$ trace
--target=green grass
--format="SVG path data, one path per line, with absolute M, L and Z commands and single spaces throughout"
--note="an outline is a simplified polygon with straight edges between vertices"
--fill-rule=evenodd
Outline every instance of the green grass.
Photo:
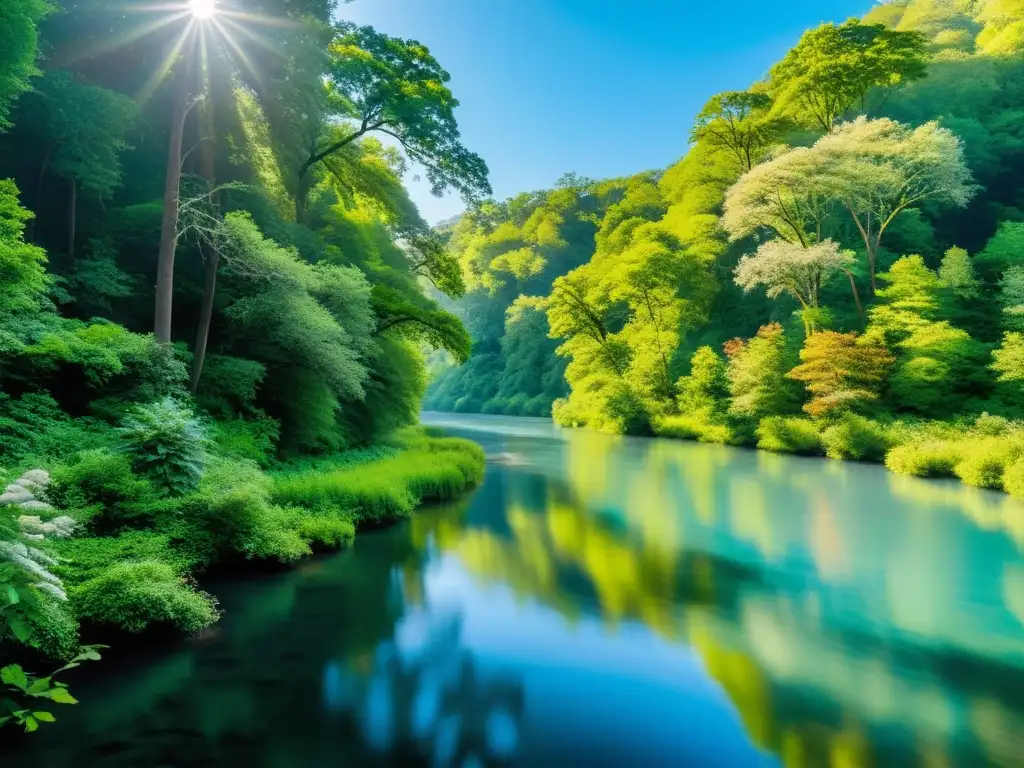
M 485 461 L 484 452 L 474 443 L 462 439 L 432 437 L 422 432 L 401 434 L 396 440 L 404 448 L 391 456 L 353 466 L 329 467 L 275 475 L 272 496 L 274 503 L 301 506 L 315 511 L 340 508 L 351 512 L 357 525 L 385 522 L 407 516 L 420 504 L 450 500 L 482 480 Z

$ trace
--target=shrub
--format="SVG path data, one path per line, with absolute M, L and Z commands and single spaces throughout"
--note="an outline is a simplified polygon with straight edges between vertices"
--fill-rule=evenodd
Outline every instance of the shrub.
M 191 568 L 193 563 L 185 554 L 173 547 L 169 535 L 152 531 L 131 530 L 114 537 L 75 537 L 55 542 L 55 552 L 59 558 L 59 563 L 55 570 L 71 588 L 96 577 L 111 566 L 129 560 L 159 561 L 174 566 L 176 570 L 183 572 Z
M 71 598 L 80 618 L 98 625 L 110 626 L 132 633 L 140 633 L 148 629 L 170 627 L 187 634 L 192 634 L 218 620 L 218 613 L 211 597 L 188 586 L 171 565 L 153 560 L 123 562 L 111 566 L 73 591 Z
M 151 484 L 145 479 L 134 474 L 130 460 L 126 455 L 100 449 L 80 453 L 68 464 L 57 467 L 52 474 L 52 482 L 47 492 L 48 499 L 60 508 L 76 512 L 76 517 L 83 522 L 88 521 L 94 530 L 114 527 L 120 524 L 138 522 L 147 512 L 145 502 L 153 501 L 156 496 Z
M 257 361 L 229 356 L 212 354 L 207 356 L 203 368 L 203 373 L 197 395 L 201 406 L 207 411 L 219 417 L 226 417 L 251 411 L 258 390 L 266 374 L 266 367 Z
M 38 608 L 31 616 L 29 620 L 33 645 L 41 654 L 50 659 L 66 660 L 75 655 L 79 647 L 79 628 L 78 623 L 69 611 L 65 603 L 51 600 L 44 600 L 39 603 Z
M 1005 470 L 1021 455 L 1021 445 L 1012 439 L 992 437 L 984 437 L 963 442 L 962 457 L 954 468 L 954 473 L 966 484 L 978 487 L 999 490 L 1003 490 L 1003 478 Z
M 821 437 L 828 458 L 876 461 L 883 461 L 892 442 L 885 426 L 865 417 L 854 414 L 844 414 L 839 420 L 824 430 Z
M 317 513 L 310 513 L 305 510 L 295 510 L 298 517 L 298 535 L 315 550 L 329 550 L 338 549 L 352 541 L 355 534 L 355 526 L 349 514 L 339 511 L 332 513 L 325 511 Z
M 706 411 L 696 411 L 691 413 L 675 416 L 664 416 L 655 420 L 654 431 L 656 435 L 673 439 L 694 440 L 707 443 L 732 444 L 739 442 L 733 429 L 721 420 L 714 417 Z
M 310 552 L 294 530 L 290 531 L 270 502 L 270 479 L 250 462 L 217 458 L 212 462 L 197 491 L 185 500 L 180 519 L 172 521 L 168 529 L 179 546 L 196 562 L 207 565 L 238 556 L 248 559 L 268 559 L 291 563 Z
M 1006 492 L 1017 498 L 1024 498 L 1024 459 L 1018 459 L 1006 467 L 1003 476 L 1003 487 Z
M 279 438 L 280 426 L 278 420 L 265 416 L 248 419 L 239 418 L 215 423 L 213 438 L 219 452 L 225 456 L 251 461 L 265 468 L 269 465 L 274 455 L 276 445 Z
M 148 475 L 166 489 L 176 493 L 183 493 L 194 488 L 202 477 L 206 461 L 206 438 L 201 424 L 189 408 L 168 397 L 162 400 L 133 408 L 118 431 L 125 451 L 131 456 L 135 470 Z
M 0 455 L 8 465 L 12 461 L 25 462 L 33 458 L 37 466 L 50 460 L 63 458 L 73 451 L 97 447 L 115 442 L 113 432 L 108 426 L 88 417 L 71 420 L 60 408 L 56 401 L 48 395 L 28 392 L 16 400 L 0 391 Z
M 822 442 L 817 426 L 809 420 L 795 417 L 791 418 L 776 416 L 761 419 L 756 431 L 758 439 L 757 448 L 778 452 L 805 454 L 819 454 L 822 450 Z
M 995 437 L 1005 435 L 1011 430 L 1011 422 L 1004 417 L 998 415 L 994 415 L 984 412 L 977 417 L 974 426 L 973 430 L 976 434 Z
M 925 440 L 899 445 L 889 451 L 885 458 L 885 466 L 894 472 L 922 477 L 954 477 L 954 469 L 960 460 L 961 451 L 956 442 L 939 440 Z

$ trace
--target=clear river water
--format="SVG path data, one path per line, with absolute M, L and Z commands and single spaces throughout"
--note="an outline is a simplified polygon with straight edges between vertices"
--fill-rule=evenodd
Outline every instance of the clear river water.
M 373 765 L 474 766 L 786 766 L 793 768 L 1024 766 L 1024 506 L 1005 497 L 952 483 L 900 477 L 878 467 L 655 439 L 628 439 L 557 429 L 547 420 L 426 413 L 424 421 L 483 444 L 489 461 L 484 485 L 455 504 L 422 510 L 398 526 L 360 534 L 350 551 L 305 562 L 297 570 L 211 585 L 226 613 L 218 626 L 193 639 L 118 660 L 115 648 L 73 690 L 83 704 L 58 709 L 59 722 L 0 750 L 3 768 L 244 766 L 276 768 Z

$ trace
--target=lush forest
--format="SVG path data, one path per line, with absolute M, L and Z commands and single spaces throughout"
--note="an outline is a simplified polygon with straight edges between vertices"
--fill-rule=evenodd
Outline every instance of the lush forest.
M 467 294 L 448 306 L 462 317 L 472 337 L 472 356 L 459 368 L 436 359 L 426 405 L 440 410 L 554 417 L 557 423 L 617 433 L 657 435 L 848 459 L 883 460 L 894 471 L 926 476 L 955 476 L 973 485 L 1024 495 L 1024 168 L 1024 5 L 1018 0 L 906 0 L 876 5 L 863 19 L 813 28 L 749 90 L 717 94 L 695 118 L 684 157 L 670 168 L 601 183 L 568 175 L 553 189 L 480 206 L 443 231 L 460 262 Z
M 33 731 L 54 718 L 51 705 L 75 703 L 62 682 L 44 673 L 98 658 L 95 642 L 118 646 L 200 630 L 218 619 L 217 599 L 198 588 L 197 579 L 216 571 L 290 564 L 312 553 L 342 547 L 359 527 L 405 516 L 422 501 L 448 499 L 481 479 L 484 455 L 473 443 L 435 436 L 415 426 L 426 382 L 424 351 L 435 347 L 463 360 L 470 341 L 460 321 L 427 295 L 425 286 L 455 298 L 465 291 L 459 266 L 443 239 L 422 220 L 401 181 L 413 162 L 438 194 L 453 190 L 471 203 L 490 193 L 485 162 L 461 143 L 448 74 L 423 45 L 338 20 L 333 0 L 196 0 L 148 7 L 106 0 L 5 0 L 0 6 L 0 447 L 0 668 L 0 722 Z

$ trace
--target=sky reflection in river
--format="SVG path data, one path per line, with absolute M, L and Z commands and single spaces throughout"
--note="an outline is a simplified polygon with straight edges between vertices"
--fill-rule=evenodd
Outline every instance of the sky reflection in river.
M 409 523 L 359 537 L 352 552 L 307 563 L 298 571 L 215 587 L 227 612 L 216 633 L 103 671 L 74 689 L 84 702 L 18 752 L 0 754 L 1 765 L 206 766 L 434 765 L 785 766 L 792 768 L 1016 765 L 1024 754 L 1024 568 L 1019 506 L 1004 497 L 951 484 L 899 478 L 875 467 L 664 441 L 618 439 L 582 432 L 560 433 L 543 420 L 431 416 L 485 445 L 491 460 L 485 483 L 474 495 L 449 508 L 420 511 Z

